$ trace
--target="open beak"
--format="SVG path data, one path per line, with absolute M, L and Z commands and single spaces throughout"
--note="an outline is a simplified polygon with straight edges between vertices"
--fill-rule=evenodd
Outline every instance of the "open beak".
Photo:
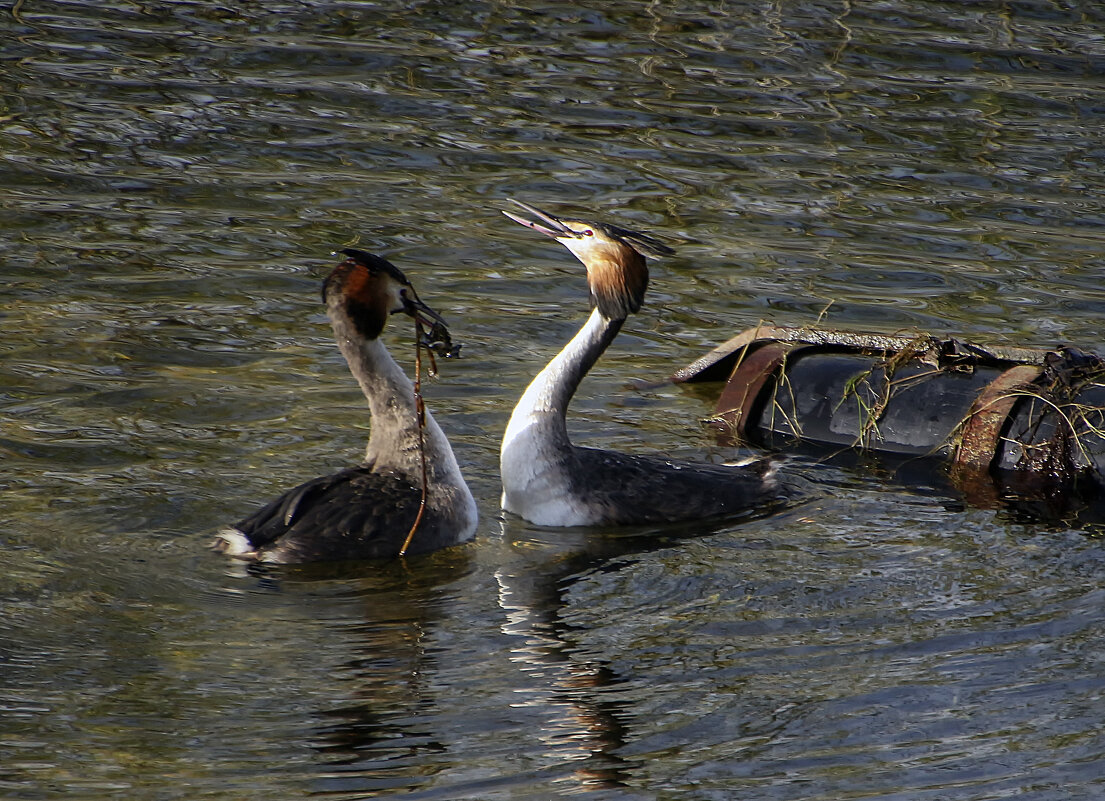
M 508 199 L 513 203 L 530 213 L 549 226 L 542 225 L 523 218 L 505 210 L 502 213 L 513 221 L 553 238 L 568 237 L 577 238 L 581 235 L 574 231 L 558 218 L 518 200 Z

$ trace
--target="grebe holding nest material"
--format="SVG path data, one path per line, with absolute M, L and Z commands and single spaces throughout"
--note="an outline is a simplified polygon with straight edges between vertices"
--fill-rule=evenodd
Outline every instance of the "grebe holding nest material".
M 779 498 L 773 465 L 766 459 L 739 465 L 717 465 L 626 454 L 572 445 L 568 437 L 565 418 L 567 407 L 581 381 L 614 339 L 629 314 L 639 309 L 649 282 L 645 256 L 667 256 L 674 252 L 651 236 L 610 225 L 556 217 L 524 203 L 513 201 L 542 222 L 534 222 L 504 211 L 510 219 L 553 238 L 569 249 L 585 266 L 593 309 L 583 327 L 534 379 L 516 405 L 505 432 L 500 452 L 503 509 L 539 525 L 558 526 L 639 524 L 688 520 L 734 514 L 765 506 Z
M 324 281 L 322 295 L 340 349 L 369 404 L 371 431 L 363 464 L 311 480 L 291 490 L 232 527 L 219 531 L 214 548 L 239 558 L 272 563 L 292 563 L 352 559 L 393 558 L 404 553 L 421 553 L 464 542 L 474 535 L 478 512 L 444 432 L 416 396 L 416 388 L 378 338 L 391 314 L 402 312 L 431 328 L 431 334 L 448 348 L 448 333 L 440 316 L 424 305 L 403 273 L 383 258 L 359 250 L 342 250 L 346 257 Z

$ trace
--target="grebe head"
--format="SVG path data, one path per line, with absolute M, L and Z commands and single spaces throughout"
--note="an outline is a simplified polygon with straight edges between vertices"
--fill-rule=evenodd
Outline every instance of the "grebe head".
M 348 257 L 335 267 L 323 284 L 322 297 L 328 308 L 333 308 L 349 318 L 360 335 L 367 339 L 376 339 L 381 333 L 390 314 L 403 312 L 447 338 L 447 331 L 443 318 L 420 300 L 412 284 L 399 269 L 382 257 L 355 249 L 345 249 L 340 252 Z
M 648 283 L 648 273 L 645 256 L 672 256 L 673 250 L 649 235 L 608 224 L 557 217 L 514 199 L 510 200 L 548 225 L 543 225 L 504 211 L 505 215 L 512 220 L 555 239 L 569 249 L 586 268 L 592 300 L 602 314 L 611 319 L 623 319 L 640 308 Z

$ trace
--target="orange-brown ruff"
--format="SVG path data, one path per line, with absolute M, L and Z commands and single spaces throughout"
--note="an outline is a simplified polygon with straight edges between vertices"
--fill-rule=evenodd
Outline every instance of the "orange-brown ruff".
M 580 331 L 535 378 L 516 405 L 503 438 L 500 455 L 503 508 L 539 525 L 559 526 L 669 522 L 737 514 L 768 507 L 780 496 L 771 462 L 763 460 L 739 466 L 692 463 L 576 446 L 569 441 L 565 418 L 568 405 L 579 384 L 617 334 L 628 315 L 639 309 L 649 282 L 645 256 L 671 255 L 672 251 L 653 237 L 607 224 L 558 218 L 529 205 L 515 202 L 542 222 L 531 221 L 504 211 L 514 221 L 552 237 L 569 249 L 586 267 L 593 310 Z
M 343 296 L 345 312 L 355 324 L 359 333 L 367 339 L 376 339 L 382 332 L 389 314 L 390 286 L 397 279 L 384 269 L 371 269 L 351 257 L 336 266 L 326 281 L 323 291 L 324 302 L 329 291 L 336 291 Z
M 396 267 L 378 256 L 355 250 L 344 250 L 347 258 L 336 266 L 323 284 L 323 296 L 339 347 L 368 402 L 372 422 L 370 437 L 363 464 L 303 483 L 217 535 L 216 549 L 244 559 L 281 563 L 397 557 L 418 514 L 423 499 L 422 460 L 413 385 L 378 338 L 389 316 L 400 311 L 418 320 L 432 319 L 443 326 L 441 318 L 418 299 L 409 281 Z M 425 552 L 466 541 L 473 536 L 477 519 L 476 504 L 461 474 L 448 440 L 428 410 L 422 434 L 426 464 L 426 506 L 407 553 Z
M 625 243 L 616 239 L 593 244 L 591 255 L 585 263 L 589 288 L 595 304 L 608 317 L 613 319 L 624 318 L 639 310 L 647 288 L 649 276 L 644 256 Z

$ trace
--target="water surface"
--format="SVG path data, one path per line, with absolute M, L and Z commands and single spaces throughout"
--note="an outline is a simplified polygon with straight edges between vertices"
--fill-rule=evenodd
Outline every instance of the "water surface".
M 1105 552 L 1094 527 L 967 506 L 937 482 L 896 481 L 875 465 L 841 468 L 798 459 L 788 468 L 806 500 L 775 516 L 721 526 L 626 532 L 539 529 L 498 513 L 497 443 L 512 404 L 534 372 L 572 334 L 587 308 L 581 271 L 565 251 L 500 215 L 510 196 L 565 213 L 587 213 L 666 237 L 679 255 L 653 264 L 650 298 L 579 392 L 571 428 L 580 443 L 717 460 L 731 457 L 699 423 L 713 403 L 708 390 L 629 382 L 663 376 L 759 320 L 892 332 L 930 331 L 988 343 L 1104 350 L 1105 16 L 1095 3 L 606 2 L 592 9 L 567 3 L 83 3 L 23 1 L 0 21 L 0 230 L 3 340 L 0 344 L 0 553 L 0 794 L 13 798 L 251 798 L 266 797 L 829 799 L 1095 799 L 1103 790 Z M 482 506 L 474 544 L 403 564 L 250 573 L 203 551 L 211 531 L 293 484 L 357 460 L 368 430 L 364 404 L 333 343 L 317 294 L 334 249 L 353 245 L 384 254 L 408 273 L 465 347 L 426 391 Z M 405 332 L 390 331 L 390 345 L 410 363 Z

